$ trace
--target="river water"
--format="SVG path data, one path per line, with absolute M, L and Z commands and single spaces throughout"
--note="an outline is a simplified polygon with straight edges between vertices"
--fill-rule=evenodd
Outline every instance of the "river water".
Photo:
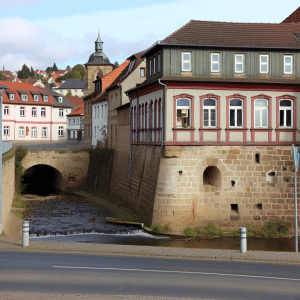
M 112 224 L 106 224 L 106 217 L 113 217 L 113 212 L 109 209 L 84 202 L 79 196 L 68 196 L 57 199 L 38 201 L 34 200 L 26 201 L 27 211 L 24 216 L 30 221 L 30 239 L 36 241 L 63 242 L 78 243 L 93 243 L 154 246 L 164 246 L 181 248 L 224 249 L 239 250 L 239 238 L 229 237 L 225 237 L 221 239 L 189 239 L 183 238 L 177 239 L 159 235 L 154 235 L 147 233 L 143 230 L 133 226 L 128 226 Z M 247 244 L 249 250 L 280 251 L 294 251 L 295 247 L 293 238 L 263 238 L 248 238 Z

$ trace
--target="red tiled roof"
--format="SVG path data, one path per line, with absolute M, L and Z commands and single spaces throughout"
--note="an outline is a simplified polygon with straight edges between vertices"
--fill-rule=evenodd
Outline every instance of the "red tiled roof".
M 297 24 L 293 23 L 276 24 L 262 23 L 239 23 L 219 22 L 199 21 L 191 20 L 191 21 L 167 37 L 161 42 L 164 44 L 173 44 L 171 45 L 181 44 L 203 46 L 226 46 L 241 47 L 286 48 L 286 47 L 300 49 L 300 41 L 296 39 L 294 33 L 300 33 L 300 23 Z
M 83 103 L 80 105 L 72 111 L 69 115 L 84 115 L 84 103 Z
M 300 21 L 300 7 L 297 9 L 282 22 L 283 23 L 299 23 Z
M 69 96 L 67 97 L 72 104 L 76 106 L 78 106 L 82 104 L 84 102 L 83 99 L 75 96 Z
M 60 82 L 55 82 L 54 84 L 58 87 L 59 87 L 63 84 Z
M 4 81 L 0 81 L 0 85 L 4 85 L 4 86 L 8 87 L 9 90 L 14 92 L 14 100 L 9 100 L 9 98 L 7 92 L 5 94 L 3 98 L 3 103 L 10 104 L 20 104 L 27 105 L 25 104 L 38 105 L 54 105 L 53 99 L 51 94 L 50 94 L 44 90 L 41 89 L 28 83 L 23 83 Z M 20 94 L 18 91 L 24 91 L 27 93 L 28 97 L 28 101 L 22 101 Z M 32 95 L 29 91 L 38 92 L 40 96 L 38 101 L 34 101 Z M 40 93 L 41 92 L 48 95 L 48 102 L 44 102 Z

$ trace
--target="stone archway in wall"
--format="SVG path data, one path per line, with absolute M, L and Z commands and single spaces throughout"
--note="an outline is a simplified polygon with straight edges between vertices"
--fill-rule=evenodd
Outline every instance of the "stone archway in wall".
M 23 182 L 25 185 L 25 193 L 32 194 L 43 195 L 47 195 L 55 193 L 59 191 L 63 190 L 63 177 L 61 173 L 55 168 L 51 166 L 44 164 L 39 164 L 31 167 L 25 170 L 23 177 Z

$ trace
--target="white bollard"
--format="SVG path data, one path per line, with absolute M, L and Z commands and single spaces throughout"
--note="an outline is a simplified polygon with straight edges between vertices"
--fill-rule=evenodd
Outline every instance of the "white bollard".
M 24 247 L 28 247 L 29 245 L 29 221 L 25 220 L 23 221 L 22 232 L 22 246 Z
M 240 253 L 246 253 L 247 251 L 247 231 L 246 227 L 240 227 Z

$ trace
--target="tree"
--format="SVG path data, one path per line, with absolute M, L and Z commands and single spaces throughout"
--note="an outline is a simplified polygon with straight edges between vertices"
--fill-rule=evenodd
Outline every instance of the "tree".
M 35 73 L 32 67 L 31 65 L 31 67 L 30 76 L 33 77 L 35 77 Z
M 83 65 L 79 64 L 78 64 L 74 66 L 71 72 L 72 72 L 72 77 L 73 79 L 84 79 L 85 77 L 85 67 Z M 80 76 L 79 78 L 78 77 L 78 73 L 76 72 L 79 72 Z M 77 77 L 74 77 L 75 76 Z
M 52 71 L 53 73 L 53 68 L 51 67 L 47 67 L 46 70 L 47 74 L 51 73 Z
M 70 66 L 69 64 L 66 68 L 67 70 L 72 68 Z
M 30 70 L 26 65 L 25 63 L 22 67 L 22 70 L 17 73 L 18 74 L 18 78 L 23 79 L 28 79 L 30 76 Z
M 114 69 L 118 67 L 119 65 L 120 64 L 116 61 L 114 64 Z
M 0 74 L 0 80 L 5 80 L 6 78 L 5 77 L 2 73 L 1 71 Z
M 72 96 L 72 94 L 70 90 L 69 89 L 66 95 L 67 97 Z
M 54 72 L 55 71 L 58 71 L 58 69 L 55 63 L 54 63 L 52 68 Z

